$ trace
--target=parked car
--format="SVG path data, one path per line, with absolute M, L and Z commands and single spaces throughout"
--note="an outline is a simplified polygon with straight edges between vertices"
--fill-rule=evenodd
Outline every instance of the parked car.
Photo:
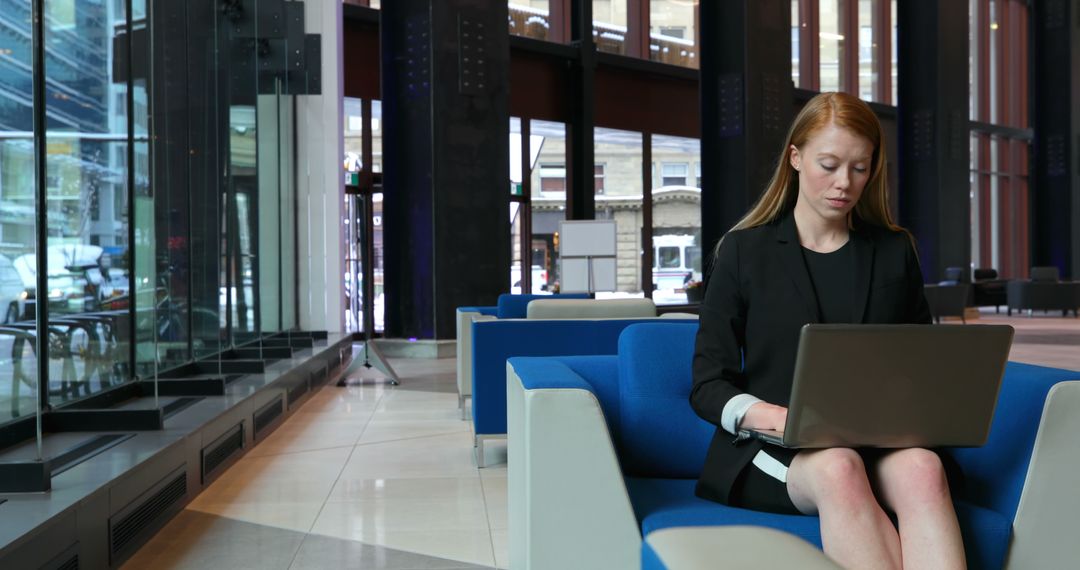
M 0 255 L 0 320 L 4 324 L 9 324 L 23 319 L 25 314 L 25 307 L 29 297 L 23 282 L 12 261 L 5 256 Z
M 100 246 L 77 244 L 48 246 L 48 287 L 47 296 L 51 314 L 69 314 L 98 310 L 105 297 L 106 281 L 100 264 L 103 250 Z M 11 263 L 22 283 L 25 300 L 21 317 L 27 319 L 33 318 L 37 297 L 37 254 L 29 253 L 18 257 Z

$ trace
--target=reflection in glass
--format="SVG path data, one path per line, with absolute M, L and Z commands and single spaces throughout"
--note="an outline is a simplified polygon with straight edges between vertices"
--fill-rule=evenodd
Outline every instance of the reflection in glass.
M 382 193 L 364 190 L 362 194 L 346 195 L 344 205 L 344 238 L 346 242 L 344 272 L 346 300 L 345 330 L 352 332 L 362 332 L 364 325 L 364 269 L 366 239 L 371 239 L 371 266 L 374 332 L 383 330 L 384 287 L 383 274 Z M 344 130 L 345 152 L 344 167 L 347 172 L 359 172 L 365 168 L 363 161 L 364 142 L 362 137 L 365 118 L 361 99 L 346 98 L 344 102 L 345 118 Z M 381 173 L 382 132 L 381 127 L 381 101 L 371 101 L 372 157 L 372 172 Z M 376 182 L 376 190 L 381 186 Z
M 593 0 L 593 36 L 598 51 L 620 54 L 625 54 L 628 29 L 627 24 L 627 0 Z
M 189 267 L 190 289 L 168 288 L 167 301 L 159 312 L 160 329 L 169 326 L 169 313 L 187 314 L 179 309 L 186 302 L 190 303 L 190 334 L 193 352 L 189 358 L 202 359 L 220 353 L 227 341 L 224 337 L 226 316 L 222 309 L 222 244 L 223 226 L 222 199 L 228 139 L 228 114 L 225 88 L 217 79 L 221 69 L 218 48 L 219 37 L 225 34 L 219 18 L 208 18 L 189 9 L 187 16 L 188 26 L 168 42 L 172 27 L 160 26 L 154 37 L 159 40 L 157 50 L 175 50 L 159 60 L 161 66 L 181 61 L 187 75 L 193 111 L 189 116 L 194 151 L 189 158 L 190 182 L 188 188 L 176 187 L 171 180 L 161 180 L 154 197 L 159 204 L 182 200 L 188 194 L 187 205 L 190 210 L 190 247 L 178 252 L 186 261 L 181 264 Z M 166 361 L 164 367 L 172 367 L 180 362 Z M 155 73 L 155 79 L 159 80 L 166 73 Z M 155 91 L 161 99 L 161 89 L 155 85 Z M 168 223 L 168 217 L 162 216 L 162 224 Z
M 125 316 L 129 286 L 130 257 L 128 244 L 127 129 L 126 83 L 113 77 L 112 28 L 126 24 L 122 3 L 78 3 L 74 0 L 53 0 L 46 3 L 45 42 L 49 47 L 44 65 L 48 83 L 47 104 L 47 250 L 44 255 L 22 255 L 12 262 L 27 277 L 45 271 L 48 291 L 37 291 L 34 299 L 48 303 L 50 318 L 49 399 L 52 406 L 90 395 L 124 381 L 128 375 L 130 334 Z
M 558 243 L 559 222 L 565 219 L 566 195 L 566 165 L 567 155 L 566 126 L 562 123 L 532 120 L 530 124 L 531 143 L 530 154 L 535 153 L 534 166 L 531 172 L 530 223 L 532 231 L 529 246 L 530 267 L 533 292 L 557 292 L 559 286 Z
M 699 68 L 697 53 L 697 0 L 650 0 L 650 24 L 649 59 L 675 65 L 693 68 Z
M 3 59 L 0 85 L 5 96 L 0 97 L 0 123 L 3 137 L 0 141 L 0 425 L 11 419 L 35 414 L 38 389 L 38 372 L 34 347 L 35 327 L 36 274 L 19 270 L 15 263 L 21 259 L 33 259 L 35 250 L 35 191 L 31 60 L 31 45 L 29 41 L 8 42 L 9 49 Z M 30 38 L 30 0 L 4 1 L 5 15 L 0 17 L 20 35 Z
M 374 303 L 373 310 L 374 328 L 376 332 L 384 331 L 385 298 L 384 271 L 384 246 L 383 219 L 383 192 L 377 192 L 372 195 L 372 214 L 371 218 L 373 233 L 373 254 L 372 263 L 374 276 L 373 283 L 373 299 Z M 373 109 L 373 115 L 377 112 Z
M 654 175 L 652 194 L 653 299 L 658 304 L 679 304 L 687 302 L 686 285 L 693 281 L 702 281 L 700 233 L 701 229 L 700 144 L 699 139 L 657 135 L 652 136 L 652 157 L 655 163 L 660 165 L 658 178 Z M 698 176 L 688 177 L 689 172 L 694 172 Z
M 510 34 L 545 40 L 551 39 L 551 27 L 549 7 L 549 0 L 509 0 L 508 4 L 509 14 L 508 22 Z
M 642 182 L 642 133 L 602 128 L 596 128 L 594 132 L 595 164 L 604 166 L 602 184 L 595 187 L 595 220 L 615 220 L 617 234 L 616 293 L 597 293 L 597 298 L 617 296 L 644 296 L 641 281 L 642 270 L 641 241 L 643 189 Z

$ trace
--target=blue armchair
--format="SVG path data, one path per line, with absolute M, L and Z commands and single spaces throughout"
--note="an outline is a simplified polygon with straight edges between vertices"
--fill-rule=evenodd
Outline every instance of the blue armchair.
M 465 400 L 472 396 L 472 322 L 482 320 L 525 318 L 528 304 L 533 300 L 544 299 L 586 299 L 590 296 L 586 294 L 567 294 L 545 295 L 523 294 L 503 294 L 498 297 L 496 306 L 466 306 L 456 308 L 456 335 L 457 340 L 456 353 L 458 404 L 462 412 L 462 420 L 466 419 Z
M 660 322 L 663 327 L 688 326 L 696 320 L 646 318 L 573 319 L 534 320 L 520 319 L 504 319 L 476 321 L 472 323 L 472 364 L 473 368 L 472 405 L 477 462 L 480 467 L 484 467 L 484 442 L 488 439 L 506 437 L 507 426 L 506 360 L 515 356 L 599 355 L 614 355 L 617 350 L 619 336 L 625 328 L 634 324 Z
M 628 327 L 619 340 L 618 355 L 545 358 L 511 358 L 507 366 L 509 421 L 509 542 L 511 567 L 531 570 L 572 567 L 639 568 L 643 535 L 666 528 L 738 525 L 764 526 L 782 530 L 820 547 L 819 521 L 816 517 L 779 515 L 733 508 L 696 498 L 694 489 L 714 427 L 697 417 L 688 403 L 695 325 L 662 329 L 652 324 Z M 989 440 L 984 447 L 949 450 L 965 472 L 968 484 L 954 496 L 971 568 L 1068 566 L 1080 558 L 1080 542 L 1069 536 L 1080 502 L 1072 480 L 1080 463 L 1080 382 L 1062 382 L 1080 377 L 1078 372 L 1012 363 L 1008 364 Z

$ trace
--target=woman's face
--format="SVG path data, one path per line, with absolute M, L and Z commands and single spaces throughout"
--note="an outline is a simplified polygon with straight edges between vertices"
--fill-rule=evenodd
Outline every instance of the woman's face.
M 830 222 L 844 220 L 860 198 L 870 175 L 874 148 L 869 140 L 853 132 L 832 123 L 812 134 L 801 149 L 791 145 L 790 164 L 798 171 L 799 183 L 799 192 L 797 208 L 804 208 Z

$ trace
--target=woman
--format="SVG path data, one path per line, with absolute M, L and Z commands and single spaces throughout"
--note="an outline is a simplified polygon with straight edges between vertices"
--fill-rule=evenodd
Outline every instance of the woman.
M 696 491 L 703 498 L 749 509 L 820 515 L 823 550 L 843 566 L 855 568 L 964 568 L 964 551 L 942 461 L 935 452 L 924 449 L 880 450 L 788 450 L 754 440 L 732 441 L 738 428 L 784 430 L 800 327 L 807 323 L 930 323 L 930 314 L 922 290 L 922 277 L 910 234 L 893 223 L 888 212 L 885 141 L 877 118 L 864 102 L 844 93 L 823 93 L 813 98 L 796 117 L 774 175 L 761 199 L 721 241 L 700 312 L 701 322 L 695 350 L 691 404 L 700 416 L 717 426 Z M 887 514 L 895 513 L 899 530 Z

